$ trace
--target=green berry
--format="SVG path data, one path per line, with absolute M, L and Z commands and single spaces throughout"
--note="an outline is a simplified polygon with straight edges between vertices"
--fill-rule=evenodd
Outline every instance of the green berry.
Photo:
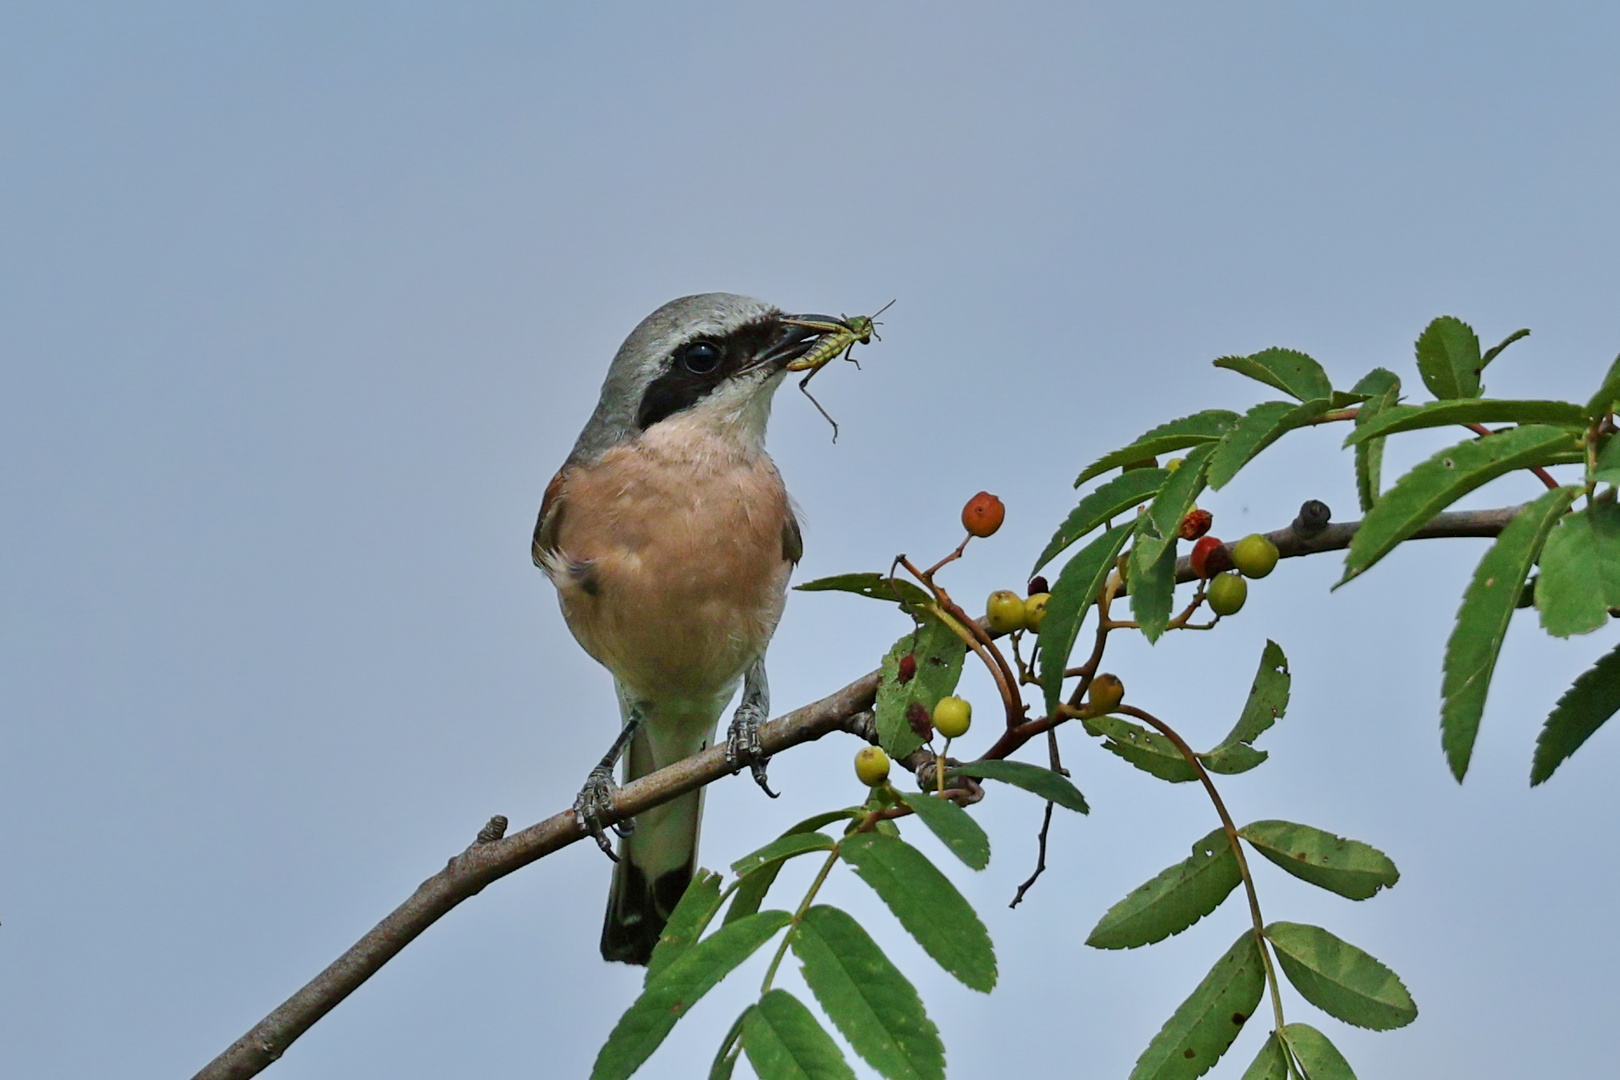
M 940 734 L 949 739 L 959 738 L 970 729 L 972 708 L 969 702 L 957 696 L 948 696 L 940 699 L 933 712 L 933 725 Z
M 855 768 L 857 776 L 861 782 L 869 787 L 877 787 L 886 781 L 890 771 L 890 759 L 883 749 L 877 746 L 868 745 L 859 750 L 855 756 Z
M 1241 609 L 1246 601 L 1248 589 L 1246 579 L 1236 572 L 1218 574 L 1207 585 L 1207 597 L 1210 607 L 1217 615 L 1226 616 L 1234 614 Z
M 990 594 L 986 606 L 986 617 L 989 628 L 994 632 L 1004 634 L 1023 629 L 1026 625 L 1025 608 L 1025 600 L 1012 590 L 998 590 Z
M 1038 593 L 1027 598 L 1024 602 L 1024 619 L 1026 628 L 1031 631 L 1038 631 L 1044 616 L 1045 609 L 1050 597 L 1050 593 Z
M 1234 567 L 1246 577 L 1258 579 L 1267 576 L 1276 566 L 1279 556 L 1278 548 L 1267 538 L 1258 534 L 1252 534 L 1239 541 L 1233 546 L 1231 554 Z

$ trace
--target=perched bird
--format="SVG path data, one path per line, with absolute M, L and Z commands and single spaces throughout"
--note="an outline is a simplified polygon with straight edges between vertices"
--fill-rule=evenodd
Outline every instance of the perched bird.
M 564 618 L 583 648 L 613 673 L 622 717 L 621 733 L 575 800 L 575 813 L 611 857 L 600 819 L 612 806 L 614 764 L 627 748 L 627 783 L 707 747 L 740 681 L 744 691 L 728 732 L 728 759 L 735 769 L 747 764 L 768 794 L 757 728 L 769 711 L 764 655 L 782 613 L 789 574 L 802 553 L 801 534 L 785 487 L 763 444 L 771 402 L 789 363 L 809 351 L 827 330 L 800 324 L 833 321 L 824 316 L 789 316 L 764 302 L 724 292 L 675 299 L 651 314 L 628 336 L 609 367 L 598 404 L 565 463 L 547 487 L 534 534 L 532 556 L 556 586 Z M 694 874 L 702 794 L 697 790 L 641 814 L 623 827 L 600 948 L 605 959 L 645 965 L 672 910 Z

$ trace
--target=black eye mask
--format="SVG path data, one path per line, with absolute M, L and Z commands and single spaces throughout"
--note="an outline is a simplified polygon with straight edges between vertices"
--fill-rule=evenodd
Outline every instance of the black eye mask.
M 773 342 L 777 329 L 773 320 L 747 324 L 723 337 L 707 337 L 684 343 L 673 352 L 664 370 L 645 390 L 637 411 L 637 427 L 643 431 L 655 424 L 695 405 L 728 380 L 751 367 Z

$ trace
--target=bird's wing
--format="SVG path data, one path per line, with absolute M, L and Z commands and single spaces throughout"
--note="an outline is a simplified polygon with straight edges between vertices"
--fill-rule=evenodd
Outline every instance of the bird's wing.
M 568 470 L 566 466 L 555 475 L 546 488 L 534 532 L 531 551 L 533 560 L 538 567 L 546 568 L 548 557 L 555 555 L 558 531 L 564 512 L 566 501 L 563 494 Z
M 795 565 L 801 560 L 803 553 L 803 540 L 800 526 L 791 507 L 789 507 L 784 520 L 782 532 L 782 555 L 785 560 Z

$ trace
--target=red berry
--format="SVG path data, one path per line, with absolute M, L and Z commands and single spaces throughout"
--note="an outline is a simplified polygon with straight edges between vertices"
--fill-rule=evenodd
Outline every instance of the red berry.
M 898 661 L 897 682 L 902 685 L 909 682 L 915 677 L 917 665 L 915 653 L 907 653 Z
M 1002 526 L 1005 514 L 1005 506 L 999 498 L 987 492 L 981 491 L 968 501 L 963 509 L 961 517 L 963 526 L 971 536 L 982 538 L 992 535 Z
M 1178 536 L 1184 540 L 1197 540 L 1208 532 L 1212 523 L 1212 515 L 1209 511 L 1195 507 L 1185 515 L 1179 525 Z
M 1221 549 L 1222 543 L 1218 538 L 1206 535 L 1196 541 L 1191 551 L 1190 558 L 1190 565 L 1193 572 L 1199 578 L 1206 579 L 1213 576 L 1216 571 L 1210 569 L 1207 563 L 1212 552 Z
M 1030 580 L 1028 584 L 1026 595 L 1031 596 L 1041 593 L 1047 593 L 1051 591 L 1047 580 L 1044 576 L 1037 575 Z

